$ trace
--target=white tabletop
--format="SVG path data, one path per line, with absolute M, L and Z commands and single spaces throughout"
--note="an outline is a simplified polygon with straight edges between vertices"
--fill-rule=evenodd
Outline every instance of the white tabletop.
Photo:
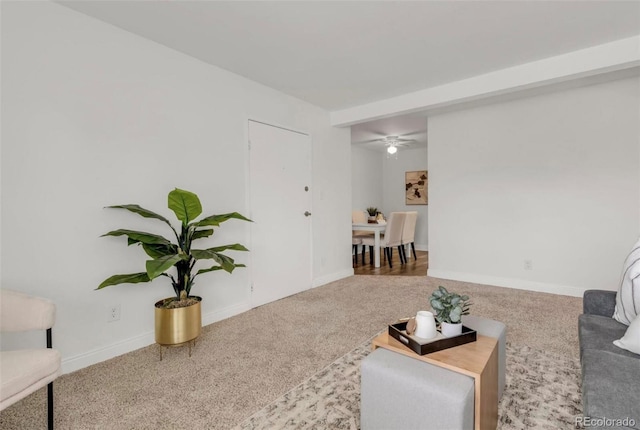
M 382 231 L 386 229 L 386 223 L 382 224 L 374 223 L 352 223 L 352 229 L 355 230 L 368 230 L 373 231 L 377 230 Z

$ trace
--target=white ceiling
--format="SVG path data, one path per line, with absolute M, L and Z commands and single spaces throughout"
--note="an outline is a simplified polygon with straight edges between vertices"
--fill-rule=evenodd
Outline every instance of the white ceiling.
M 332 111 L 360 105 L 448 83 L 640 34 L 640 1 L 634 1 L 285 1 L 171 1 L 84 0 L 80 1 L 58 1 L 63 5 L 204 61 Z M 379 120 L 352 126 L 352 141 L 363 148 L 384 150 L 384 145 L 369 142 L 376 137 L 412 134 L 413 146 L 426 146 L 426 120 L 413 115 Z

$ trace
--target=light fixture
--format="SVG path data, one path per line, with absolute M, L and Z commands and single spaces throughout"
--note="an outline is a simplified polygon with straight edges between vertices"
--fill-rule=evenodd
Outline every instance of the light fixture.
M 385 144 L 387 147 L 387 157 L 388 159 L 390 155 L 395 155 L 396 160 L 398 156 L 397 153 L 398 149 L 397 146 L 400 142 L 398 138 L 398 136 L 386 136 L 384 139 Z

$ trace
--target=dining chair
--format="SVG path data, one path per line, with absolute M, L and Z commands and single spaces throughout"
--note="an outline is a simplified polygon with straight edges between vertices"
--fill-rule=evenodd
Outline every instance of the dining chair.
M 404 254 L 404 258 L 405 262 L 407 261 L 406 254 L 406 246 L 410 245 L 414 256 L 414 260 L 418 260 L 417 259 L 414 242 L 415 230 L 418 214 L 416 210 L 411 212 L 405 212 L 406 216 L 402 232 L 402 250 Z
M 364 224 L 368 223 L 368 216 L 366 211 L 354 210 L 352 212 L 352 223 L 357 224 Z M 368 237 L 374 238 L 374 233 L 369 231 L 357 230 L 352 232 L 352 239 Z M 363 244 L 362 249 L 362 264 L 365 265 L 365 252 L 366 248 Z M 357 257 L 357 245 L 354 245 L 356 250 L 356 259 Z
M 357 265 L 358 257 L 358 245 L 362 245 L 362 241 L 359 237 L 352 236 L 352 244 L 353 262 L 353 266 Z M 364 246 L 363 249 L 364 251 Z
M 36 330 L 46 330 L 47 348 L 35 349 L 8 350 L 0 352 L 0 411 L 24 398 L 42 387 L 47 386 L 48 422 L 48 429 L 53 430 L 53 382 L 61 373 L 61 356 L 58 350 L 52 349 L 52 330 L 55 320 L 55 304 L 48 300 L 5 289 L 0 289 L 0 332 L 20 332 Z
M 380 240 L 380 247 L 384 248 L 385 256 L 389 263 L 389 267 L 392 268 L 392 261 L 393 247 L 398 247 L 400 255 L 401 264 L 405 264 L 404 254 L 401 250 L 402 244 L 402 231 L 406 216 L 404 212 L 392 212 L 388 218 L 384 236 Z M 371 264 L 373 264 L 373 248 L 375 244 L 374 238 L 364 237 L 362 240 L 363 246 L 369 246 Z
M 368 218 L 365 211 L 355 210 L 353 211 L 352 212 L 352 223 L 358 223 L 358 224 L 362 223 L 366 223 L 368 222 Z

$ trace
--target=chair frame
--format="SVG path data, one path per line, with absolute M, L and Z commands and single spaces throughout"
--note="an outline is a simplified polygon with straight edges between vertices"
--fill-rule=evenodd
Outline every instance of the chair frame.
M 47 385 L 47 415 L 48 429 L 53 430 L 54 426 L 54 409 L 53 386 L 53 381 Z M 52 349 L 52 328 L 48 328 L 46 331 L 46 341 L 48 349 Z
M 46 335 L 46 349 L 53 349 L 53 326 L 55 323 L 55 304 L 47 299 L 26 294 L 16 291 L 2 289 L 4 311 L 3 313 L 1 330 L 4 332 L 20 332 L 44 330 Z M 59 362 L 58 367 L 55 374 L 51 374 L 46 378 L 51 378 L 47 384 L 47 429 L 53 430 L 54 426 L 54 403 L 53 382 L 60 374 L 61 370 Z M 38 319 L 32 322 L 25 322 L 19 319 L 15 320 L 11 312 L 4 314 L 8 311 L 4 303 L 9 303 L 6 306 L 15 306 L 16 303 L 27 307 L 27 312 L 33 313 Z M 32 388 L 28 393 L 14 399 L 19 393 L 3 400 L 4 405 L 2 410 L 34 392 Z M 39 389 L 44 387 L 36 382 L 25 387 L 22 391 L 27 390 L 36 385 Z

